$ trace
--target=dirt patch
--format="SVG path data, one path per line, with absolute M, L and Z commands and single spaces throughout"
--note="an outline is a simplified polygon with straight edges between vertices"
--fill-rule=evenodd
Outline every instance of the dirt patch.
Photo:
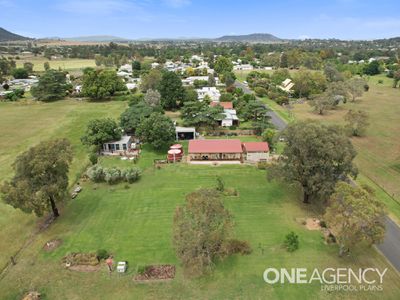
M 53 239 L 55 240 L 51 240 L 45 243 L 44 247 L 43 245 L 43 250 L 47 252 L 50 252 L 54 250 L 59 247 L 62 243 L 62 240 L 60 239 Z
M 32 291 L 30 292 L 23 297 L 22 300 L 39 300 L 41 298 L 41 294 L 40 293 L 35 291 Z
M 308 230 L 320 230 L 321 228 L 320 224 L 320 220 L 316 218 L 308 218 L 306 219 L 306 223 L 305 225 Z
M 146 267 L 143 273 L 134 276 L 133 280 L 139 282 L 147 282 L 171 280 L 175 277 L 175 266 L 173 265 L 152 265 Z
M 95 272 L 100 270 L 101 269 L 101 265 L 99 264 L 97 265 L 75 265 L 67 267 L 68 271 L 69 270 L 80 272 Z

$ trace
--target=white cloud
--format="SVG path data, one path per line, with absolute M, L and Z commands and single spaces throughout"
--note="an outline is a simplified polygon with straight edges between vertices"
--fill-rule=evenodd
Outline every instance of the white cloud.
M 183 7 L 191 4 L 191 1 L 189 0 L 164 0 L 164 3 L 169 6 L 177 8 Z

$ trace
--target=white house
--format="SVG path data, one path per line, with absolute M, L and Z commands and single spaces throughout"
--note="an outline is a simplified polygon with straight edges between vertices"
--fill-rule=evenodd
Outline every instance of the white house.
M 252 70 L 255 68 L 252 65 L 248 64 L 238 64 L 233 66 L 233 70 L 241 70 L 243 71 Z
M 229 127 L 234 125 L 238 125 L 239 119 L 237 116 L 236 110 L 234 109 L 224 109 L 223 115 L 224 113 L 224 117 L 221 121 L 221 126 L 224 127 Z
M 160 64 L 156 62 L 152 62 L 154 63 L 151 63 L 151 67 L 152 69 L 157 68 Z
M 125 72 L 128 73 L 132 73 L 132 65 L 130 64 L 127 64 L 120 66 L 119 71 Z
M 136 143 L 133 142 L 131 136 L 123 135 L 120 140 L 116 141 L 110 141 L 106 143 L 103 144 L 102 149 L 102 154 L 107 155 L 120 155 L 124 154 L 125 155 L 129 152 L 135 149 L 136 149 Z
M 202 102 L 207 95 L 210 99 L 210 100 L 214 102 L 219 101 L 219 99 L 221 95 L 220 91 L 215 87 L 204 87 L 200 89 L 196 89 L 197 95 L 198 93 L 198 100 Z

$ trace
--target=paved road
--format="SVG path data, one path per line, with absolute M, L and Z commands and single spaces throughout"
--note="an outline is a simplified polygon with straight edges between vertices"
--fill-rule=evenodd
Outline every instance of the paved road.
M 377 245 L 377 247 L 391 263 L 400 273 L 400 228 L 394 221 L 387 217 L 386 220 L 386 233 L 384 241 L 382 244 Z
M 391 219 L 388 216 L 386 219 L 386 231 L 385 238 L 382 244 L 376 245 L 376 246 L 394 267 L 396 270 L 400 272 L 400 227 Z M 269 114 L 271 117 L 271 121 L 274 126 L 279 130 L 283 130 L 288 124 L 283 120 L 274 112 L 270 110 Z M 236 81 L 235 86 L 240 88 L 247 94 L 251 94 L 252 92 L 247 85 L 243 84 L 242 82 Z M 351 180 L 350 183 L 356 186 L 356 183 Z
M 270 110 L 268 113 L 271 119 L 271 123 L 280 131 L 286 128 L 287 124 L 281 117 L 274 112 L 275 111 Z M 253 93 L 249 88 L 248 86 L 239 81 L 235 81 L 235 86 L 242 89 L 244 93 L 248 94 L 252 94 Z

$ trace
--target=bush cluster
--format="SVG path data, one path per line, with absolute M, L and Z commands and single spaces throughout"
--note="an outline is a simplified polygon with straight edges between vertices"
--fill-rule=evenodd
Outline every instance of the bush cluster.
M 88 169 L 86 173 L 90 180 L 94 182 L 106 182 L 109 184 L 115 184 L 121 182 L 125 182 L 132 183 L 136 181 L 140 178 L 141 174 L 141 170 L 136 167 L 121 170 L 115 167 L 109 168 L 104 168 L 97 163 Z

